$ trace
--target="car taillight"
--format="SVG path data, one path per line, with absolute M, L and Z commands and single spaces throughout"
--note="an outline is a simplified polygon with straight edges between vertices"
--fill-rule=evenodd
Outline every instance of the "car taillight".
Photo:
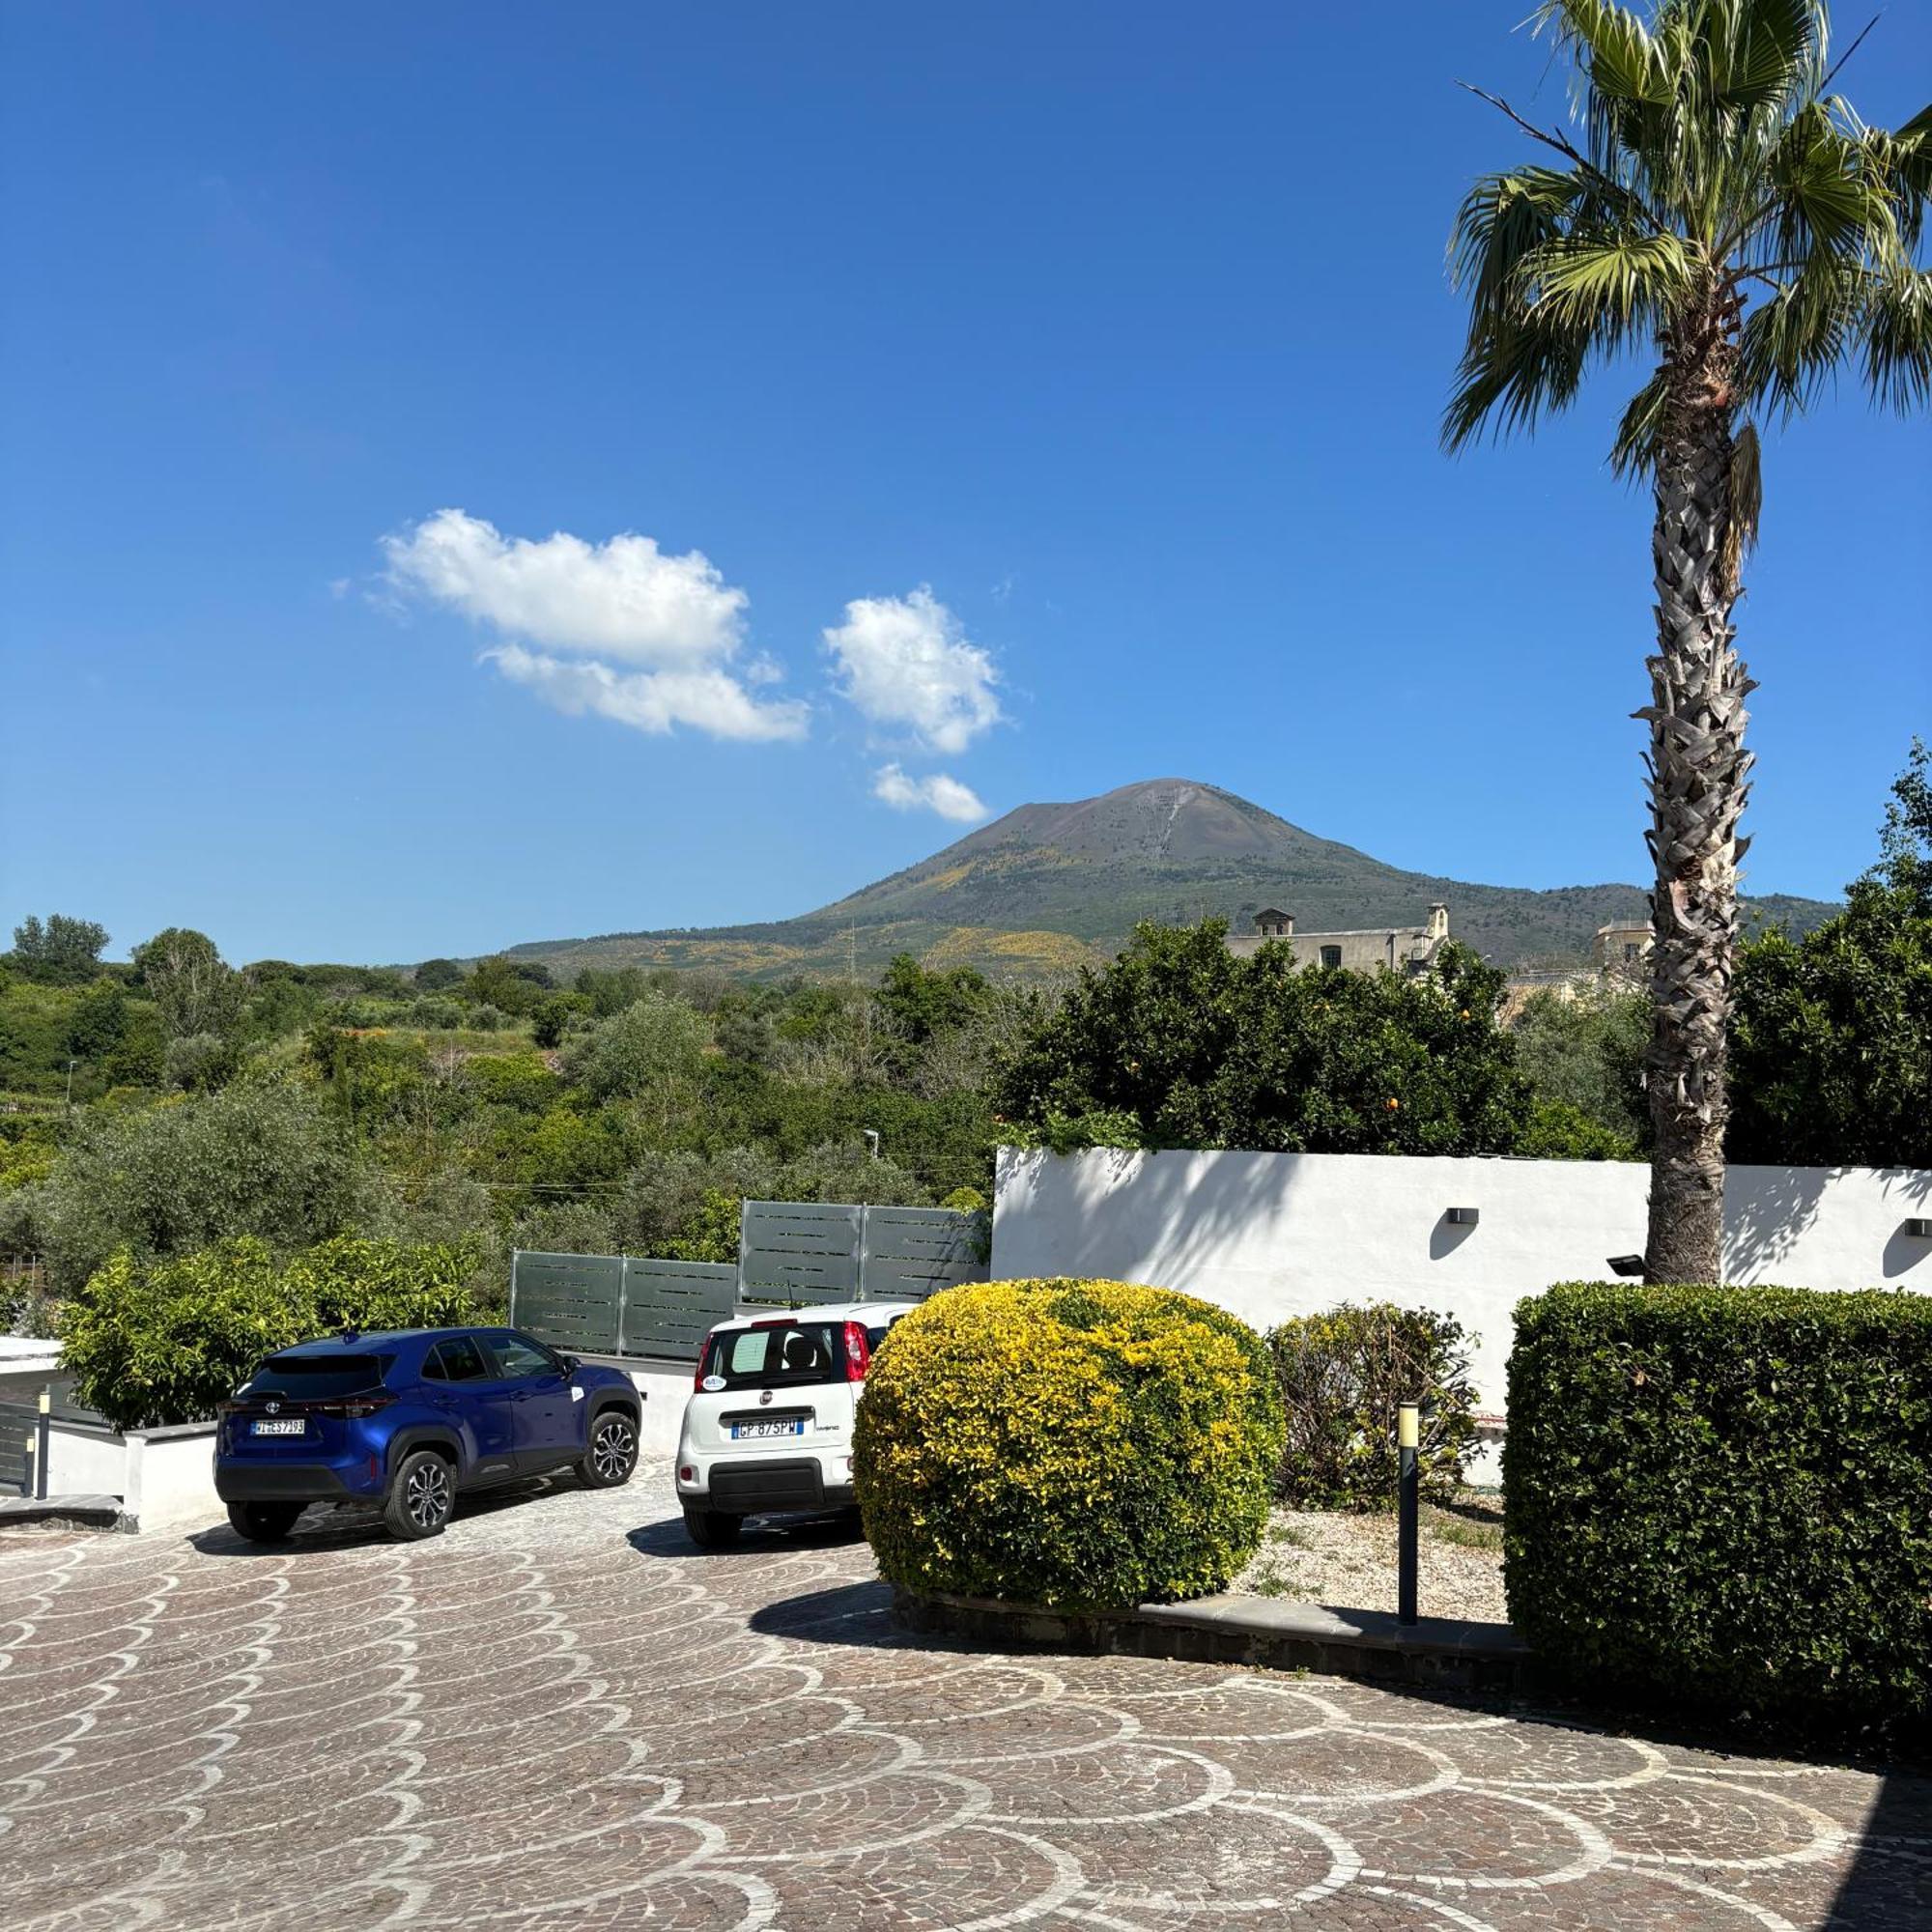
M 846 1380 L 852 1382 L 865 1380 L 869 1359 L 869 1346 L 866 1328 L 861 1322 L 848 1321 L 844 1325 L 844 1344 L 846 1362 Z
M 314 1412 L 341 1419 L 359 1419 L 364 1418 L 393 1404 L 397 1399 L 393 1394 L 383 1392 L 336 1400 L 322 1401 L 313 1405 Z

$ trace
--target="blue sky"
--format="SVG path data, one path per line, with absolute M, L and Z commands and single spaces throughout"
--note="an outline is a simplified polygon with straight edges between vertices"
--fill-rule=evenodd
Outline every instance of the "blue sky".
M 1474 78 L 1552 118 L 1565 99 L 1516 1 L 1326 11 L 1267 5 L 98 6 L 68 0 L 0 12 L 4 247 L 0 553 L 7 586 L 0 921 L 56 909 L 102 919 L 121 950 L 173 922 L 207 928 L 230 955 L 409 959 L 548 936 L 789 916 L 919 859 L 989 812 L 1163 775 L 1206 779 L 1399 865 L 1529 887 L 1643 876 L 1638 725 L 1649 624 L 1648 507 L 1604 469 L 1618 384 L 1530 442 L 1445 460 L 1435 438 L 1461 334 L 1442 244 L 1468 177 L 1523 156 L 1522 138 L 1453 82 Z M 1740 623 L 1757 693 L 1750 888 L 1829 895 L 1870 859 L 1887 784 L 1932 718 L 1928 424 L 1876 418 L 1850 393 L 1769 443 L 1764 534 Z M 1906 119 L 1932 78 L 1932 21 L 1892 8 L 1842 81 L 1871 120 Z

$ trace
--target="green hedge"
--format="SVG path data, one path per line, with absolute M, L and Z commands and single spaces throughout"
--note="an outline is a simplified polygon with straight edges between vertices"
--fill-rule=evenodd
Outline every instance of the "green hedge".
M 1445 1314 L 1378 1302 L 1350 1304 L 1285 1321 L 1267 1334 L 1285 1415 L 1286 1440 L 1276 1488 L 1284 1500 L 1310 1508 L 1368 1510 L 1394 1508 L 1399 1478 L 1398 1411 L 1401 1403 L 1420 1397 L 1429 1409 L 1422 1430 L 1420 1463 L 1424 1488 L 1440 1492 L 1458 1486 L 1475 1435 L 1475 1391 L 1468 1378 L 1468 1338 L 1461 1324 Z
M 867 1535 L 885 1577 L 907 1587 L 1065 1607 L 1109 1607 L 1199 1595 L 1225 1586 L 1258 1547 L 1281 1448 L 1282 1425 L 1267 1350 L 1253 1331 L 1223 1310 L 1179 1293 L 1104 1281 L 1044 1280 L 961 1286 L 942 1293 L 894 1325 L 870 1369 L 855 1433 L 854 1477 Z
M 1509 1430 L 1504 1453 L 1506 1581 L 1512 1621 L 1547 1662 L 1571 1678 L 1625 1695 L 1809 1727 L 1920 1723 L 1932 1709 L 1932 1299 L 1908 1293 L 1568 1285 L 1518 1304 L 1509 1377 Z
M 465 1243 L 419 1243 L 338 1237 L 281 1262 L 263 1240 L 245 1236 L 172 1260 L 140 1262 L 122 1249 L 63 1304 L 59 1315 L 64 1365 L 73 1374 L 75 1395 L 121 1430 L 194 1421 L 210 1415 L 267 1352 L 353 1325 L 366 1332 L 462 1323 L 474 1318 L 468 1285 L 477 1258 Z

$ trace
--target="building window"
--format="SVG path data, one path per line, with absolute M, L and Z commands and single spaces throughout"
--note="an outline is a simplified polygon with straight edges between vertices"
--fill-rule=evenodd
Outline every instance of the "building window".
M 1342 964 L 1342 949 L 1338 946 L 1323 945 L 1320 950 L 1320 964 L 1325 968 L 1339 968 Z
M 1634 962 L 1638 958 L 1639 947 L 1635 943 L 1626 942 L 1623 949 L 1623 957 L 1626 962 Z

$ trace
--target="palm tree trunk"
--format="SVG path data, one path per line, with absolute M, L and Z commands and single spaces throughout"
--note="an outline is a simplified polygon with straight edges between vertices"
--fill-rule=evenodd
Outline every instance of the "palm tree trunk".
M 1737 867 L 1747 842 L 1737 836 L 1751 759 L 1743 743 L 1749 680 L 1734 649 L 1730 614 L 1738 590 L 1731 493 L 1730 336 L 1722 315 L 1708 315 L 1675 334 L 1667 346 L 1673 374 L 1671 421 L 1658 459 L 1653 544 L 1658 650 L 1648 661 L 1654 701 L 1635 715 L 1650 722 L 1651 850 L 1657 874 L 1652 903 L 1654 1024 L 1645 1065 L 1654 1134 L 1645 1278 L 1651 1282 L 1697 1283 L 1720 1281 L 1726 1102 L 1725 1060 L 1737 919 Z

